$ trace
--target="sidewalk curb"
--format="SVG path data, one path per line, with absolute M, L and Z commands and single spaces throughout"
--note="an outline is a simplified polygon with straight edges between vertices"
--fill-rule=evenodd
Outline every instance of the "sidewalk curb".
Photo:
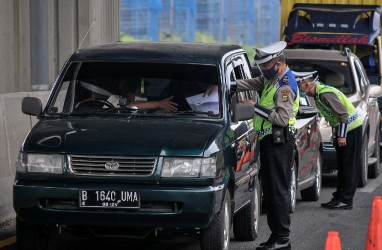
M 16 221 L 15 217 L 13 217 L 0 221 L 0 247 L 1 245 L 1 241 L 2 241 L 15 236 L 16 234 Z

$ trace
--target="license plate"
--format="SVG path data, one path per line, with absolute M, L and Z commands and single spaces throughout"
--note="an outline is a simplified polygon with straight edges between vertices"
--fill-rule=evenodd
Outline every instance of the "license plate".
M 140 208 L 140 195 L 139 191 L 133 190 L 79 190 L 79 201 L 80 207 L 106 208 Z

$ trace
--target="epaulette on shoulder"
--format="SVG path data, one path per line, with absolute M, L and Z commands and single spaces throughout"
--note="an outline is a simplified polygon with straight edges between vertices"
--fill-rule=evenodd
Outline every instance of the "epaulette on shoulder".
M 280 87 L 284 85 L 289 85 L 289 77 L 286 75 L 284 75 L 279 81 L 279 87 Z

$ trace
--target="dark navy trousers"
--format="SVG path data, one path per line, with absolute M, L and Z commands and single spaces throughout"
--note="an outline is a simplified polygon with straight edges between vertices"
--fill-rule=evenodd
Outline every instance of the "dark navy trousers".
M 334 144 L 336 148 L 337 165 L 338 169 L 337 180 L 337 189 L 333 194 L 333 198 L 352 205 L 353 203 L 353 197 L 355 193 L 357 188 L 361 170 L 360 164 L 360 160 L 362 147 L 362 125 L 352 130 L 347 133 L 346 146 L 342 147 L 338 147 L 337 141 L 335 138 Z
M 291 172 L 293 153 L 295 146 L 295 139 L 292 133 L 288 131 L 288 139 L 285 143 L 279 144 L 274 144 L 272 135 L 265 136 L 260 142 L 260 159 L 261 163 L 260 176 L 262 185 L 268 225 L 273 235 L 279 237 L 289 237 L 290 231 L 290 195 L 289 191 L 291 178 Z

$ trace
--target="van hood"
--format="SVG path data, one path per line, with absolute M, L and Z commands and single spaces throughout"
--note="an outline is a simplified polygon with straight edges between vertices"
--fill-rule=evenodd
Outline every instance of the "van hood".
M 188 120 L 168 119 L 146 119 L 134 118 L 129 120 L 125 119 L 78 119 L 42 120 L 30 132 L 22 150 L 26 152 L 51 153 L 83 154 L 94 155 L 133 155 L 156 156 L 202 156 L 206 147 L 213 142 L 213 137 L 222 128 L 221 124 L 209 122 L 204 122 Z

